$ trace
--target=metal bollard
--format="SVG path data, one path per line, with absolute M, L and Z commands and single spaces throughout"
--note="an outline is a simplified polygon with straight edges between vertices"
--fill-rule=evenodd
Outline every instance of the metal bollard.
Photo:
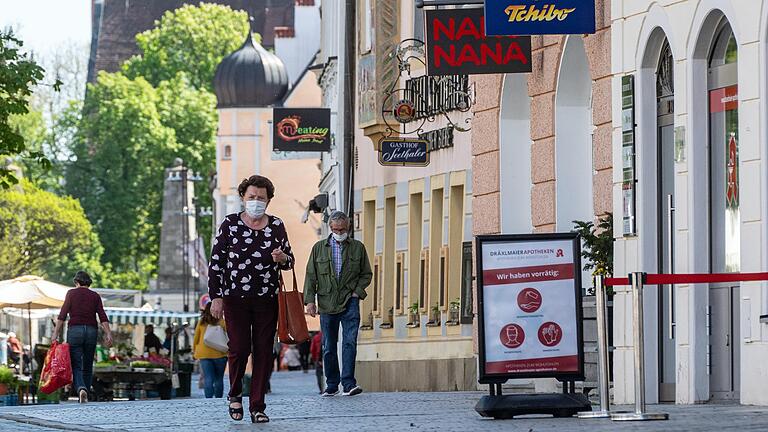
M 608 353 L 609 349 L 607 331 L 607 317 L 605 280 L 604 276 L 600 275 L 595 277 L 595 291 L 597 327 L 598 371 L 598 384 L 600 396 L 600 411 L 584 411 L 577 414 L 577 418 L 606 418 L 611 417 L 610 409 L 609 388 L 610 387 Z
M 611 419 L 615 421 L 635 421 L 666 420 L 670 417 L 665 413 L 645 413 L 645 394 L 644 357 L 644 332 L 643 309 L 643 286 L 646 274 L 642 272 L 629 273 L 629 281 L 632 288 L 633 302 L 633 324 L 635 372 L 635 412 L 625 413 L 615 413 L 611 415 Z

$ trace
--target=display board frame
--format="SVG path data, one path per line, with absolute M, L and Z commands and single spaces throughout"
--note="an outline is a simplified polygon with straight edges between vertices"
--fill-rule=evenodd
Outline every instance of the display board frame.
M 584 381 L 584 353 L 583 330 L 582 294 L 581 279 L 582 274 L 581 263 L 581 237 L 576 233 L 548 233 L 544 234 L 494 235 L 482 235 L 475 238 L 477 302 L 479 373 L 479 384 L 494 384 L 503 383 L 510 379 L 551 378 L 555 378 L 561 381 Z M 490 244 L 507 243 L 532 243 L 541 242 L 543 246 L 548 242 L 562 242 L 569 241 L 572 247 L 573 285 L 575 321 L 569 324 L 576 326 L 577 360 L 577 370 L 564 372 L 552 371 L 535 372 L 491 373 L 487 372 L 487 351 L 485 322 L 486 318 L 486 298 L 484 278 L 483 247 Z

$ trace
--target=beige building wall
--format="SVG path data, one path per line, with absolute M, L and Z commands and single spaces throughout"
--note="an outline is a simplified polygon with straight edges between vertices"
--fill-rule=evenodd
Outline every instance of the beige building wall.
M 385 129 L 379 114 L 377 124 L 363 126 L 356 120 L 354 188 L 356 238 L 365 243 L 374 271 L 374 278 L 361 309 L 363 325 L 359 337 L 357 364 L 357 379 L 367 391 L 436 391 L 473 390 L 477 388 L 476 363 L 472 348 L 472 325 L 449 322 L 451 303 L 460 298 L 462 282 L 462 244 L 471 239 L 472 202 L 471 133 L 454 131 L 453 146 L 431 152 L 429 165 L 425 167 L 383 167 L 378 162 L 378 143 Z M 413 0 L 401 1 L 394 9 L 388 1 L 372 0 L 375 41 L 371 51 L 378 57 L 389 55 L 394 45 L 381 42 L 386 36 L 395 43 L 413 36 Z M 400 21 L 379 26 L 374 19 L 382 9 L 397 11 Z M 423 132 L 446 128 L 451 123 L 441 114 L 423 125 Z M 472 113 L 449 112 L 452 122 L 462 124 Z M 377 90 L 385 96 L 388 87 L 380 75 L 376 77 Z M 414 62 L 410 71 L 413 78 L 424 75 L 425 71 Z M 364 13 L 359 19 L 362 39 L 367 30 Z M 397 86 L 404 88 L 408 76 L 402 75 Z M 397 36 L 392 37 L 384 30 L 397 28 Z M 415 302 L 416 306 L 414 321 L 409 309 Z M 357 58 L 371 55 L 362 48 Z M 361 96 L 358 92 L 356 103 L 359 108 Z M 414 137 L 416 132 L 403 135 Z M 413 130 L 414 123 L 406 127 Z

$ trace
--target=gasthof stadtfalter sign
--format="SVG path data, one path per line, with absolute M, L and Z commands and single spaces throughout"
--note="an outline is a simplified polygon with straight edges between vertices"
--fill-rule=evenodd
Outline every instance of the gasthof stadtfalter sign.
M 477 236 L 478 288 L 478 318 L 480 338 L 480 383 L 500 382 L 516 378 L 553 377 L 571 380 L 584 380 L 581 299 L 580 239 L 576 233 L 554 234 Z
M 526 73 L 532 71 L 531 54 L 531 40 L 529 36 L 509 37 L 487 37 L 486 34 L 482 7 L 471 9 L 438 9 L 425 11 L 426 23 L 427 72 L 429 76 L 510 73 Z
M 595 0 L 485 0 L 485 27 L 487 35 L 529 35 L 552 34 L 588 34 L 595 33 Z
M 428 141 L 414 138 L 385 138 L 379 141 L 379 163 L 384 166 L 427 166 L 429 163 Z
M 324 108 L 273 108 L 273 151 L 318 152 L 330 151 L 330 109 Z

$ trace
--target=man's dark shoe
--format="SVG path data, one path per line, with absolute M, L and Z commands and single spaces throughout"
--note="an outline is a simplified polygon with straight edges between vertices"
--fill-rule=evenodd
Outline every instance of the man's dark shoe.
M 354 387 L 348 391 L 344 391 L 342 395 L 345 396 L 353 396 L 361 394 L 363 391 L 363 389 L 358 386 L 356 386 Z
M 338 388 L 336 389 L 327 389 L 321 393 L 321 397 L 331 397 L 335 396 L 339 394 L 339 390 Z

